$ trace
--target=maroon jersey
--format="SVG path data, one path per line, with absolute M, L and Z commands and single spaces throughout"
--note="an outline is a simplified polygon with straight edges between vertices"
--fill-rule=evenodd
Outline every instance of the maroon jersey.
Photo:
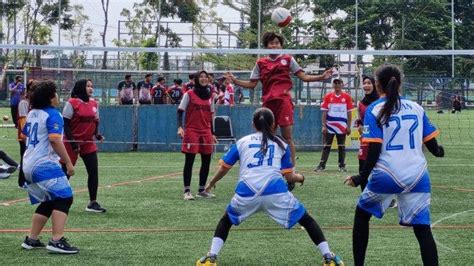
M 71 128 L 73 136 L 75 140 L 88 141 L 92 141 L 96 131 L 97 122 L 99 121 L 98 104 L 92 97 L 87 103 L 78 98 L 70 98 L 66 104 L 63 111 L 63 116 L 71 120 Z
M 302 69 L 291 55 L 280 55 L 274 58 L 268 56 L 258 59 L 250 77 L 252 81 L 260 80 L 262 84 L 262 99 L 264 103 L 272 100 L 283 99 L 291 99 L 291 95 L 289 91 L 291 90 L 293 85 L 292 82 L 291 75 L 303 71 Z
M 165 104 L 166 102 L 166 93 L 167 89 L 164 85 L 158 84 L 151 89 L 152 96 L 154 100 L 154 104 Z
M 187 93 L 186 92 L 193 89 L 195 84 L 193 83 L 195 82 L 190 82 L 192 81 L 185 83 L 183 86 L 183 93 Z
M 181 100 L 183 96 L 183 92 L 180 86 L 174 85 L 168 89 L 167 93 L 169 96 L 171 100 L 172 104 L 180 104 Z
M 211 134 L 212 116 L 214 112 L 214 94 L 212 94 L 210 98 L 206 100 L 201 99 L 200 97 L 195 94 L 193 90 L 189 90 L 184 96 L 178 108 L 186 112 L 185 119 L 185 132 L 189 130 L 205 134 Z

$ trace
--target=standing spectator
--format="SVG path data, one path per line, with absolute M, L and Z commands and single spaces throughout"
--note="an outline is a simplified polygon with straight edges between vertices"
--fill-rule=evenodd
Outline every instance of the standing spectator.
M 29 99 L 33 91 L 34 86 L 36 81 L 32 79 L 27 82 L 26 92 L 19 104 L 18 109 L 18 139 L 20 147 L 20 166 L 18 178 L 18 186 L 21 188 L 26 187 L 25 183 L 26 181 L 23 170 L 23 156 L 26 150 L 26 135 L 23 134 L 23 130 L 25 126 L 26 122 L 26 118 L 30 109 Z
M 64 128 L 65 137 L 64 142 L 69 157 L 73 165 L 75 165 L 79 156 L 81 157 L 87 170 L 88 178 L 89 203 L 85 210 L 89 212 L 100 213 L 107 212 L 97 201 L 98 181 L 98 168 L 97 147 L 94 140 L 102 141 L 104 139 L 102 135 L 98 133 L 99 117 L 98 103 L 91 97 L 93 93 L 93 86 L 91 80 L 82 79 L 76 82 L 72 90 L 71 97 L 66 103 L 63 110 Z M 63 168 L 66 174 L 66 167 L 63 163 Z
M 194 79 L 195 81 L 195 74 L 189 74 L 189 81 L 183 85 L 183 93 L 185 93 L 189 90 L 192 90 L 194 87 L 195 83 Z
M 118 84 L 117 87 L 118 92 L 117 96 L 118 101 L 120 105 L 133 105 L 133 99 L 137 99 L 137 91 L 136 93 L 137 88 L 135 84 L 132 80 L 132 78 L 130 74 L 126 74 L 128 75 L 125 75 L 125 79 Z
M 151 83 L 152 77 L 152 75 L 153 74 L 149 73 L 145 75 L 145 80 L 139 82 L 137 86 L 139 103 L 142 105 L 143 104 L 150 104 L 152 103 L 151 90 L 153 86 L 152 81 Z
M 216 83 L 214 75 L 213 73 L 209 73 L 209 84 L 211 88 L 211 90 L 213 93 L 217 95 L 218 91 L 217 86 L 217 81 Z
M 152 89 L 153 100 L 153 104 L 166 104 L 166 98 L 167 100 L 166 94 L 167 90 L 165 82 L 166 82 L 164 77 L 159 77 L 157 80 L 157 82 L 153 88 Z
M 241 104 L 244 100 L 244 96 L 242 87 L 238 86 L 235 86 L 235 100 L 236 104 Z
M 195 85 L 193 89 L 185 93 L 177 111 L 178 123 L 178 136 L 182 138 L 182 151 L 185 155 L 185 163 L 183 171 L 184 191 L 184 200 L 193 200 L 194 196 L 192 195 L 190 187 L 192 175 L 192 170 L 196 154 L 201 153 L 201 166 L 199 176 L 199 188 L 197 197 L 210 198 L 216 197 L 212 193 L 205 192 L 205 187 L 209 172 L 211 157 L 216 139 L 212 132 L 212 123 L 215 107 L 213 99 L 215 96 L 210 89 L 208 75 L 206 71 L 201 71 L 195 77 Z M 185 125 L 183 130 L 182 121 L 185 112 Z
M 334 91 L 326 95 L 321 106 L 322 113 L 322 129 L 324 146 L 320 163 L 314 170 L 317 171 L 324 171 L 330 152 L 332 143 L 335 136 L 337 140 L 339 156 L 339 167 L 340 171 L 345 172 L 347 171 L 345 167 L 345 145 L 346 135 L 350 135 L 351 131 L 351 122 L 352 118 L 351 113 L 353 106 L 352 99 L 350 95 L 342 91 L 343 85 L 343 81 L 339 78 L 335 78 L 333 81 L 333 85 Z
M 225 103 L 225 96 L 226 86 L 224 84 L 220 84 L 219 86 L 218 84 L 218 92 L 216 100 L 217 100 L 217 104 L 222 105 L 226 104 Z
M 167 92 L 168 97 L 169 97 L 171 105 L 172 104 L 180 104 L 181 100 L 183 96 L 182 85 L 182 80 L 180 79 L 175 79 L 174 81 L 174 85 L 170 87 L 169 88 Z
M 291 90 L 293 86 L 292 75 L 294 75 L 304 82 L 308 82 L 321 81 L 332 77 L 332 70 L 327 70 L 321 75 L 307 75 L 292 56 L 287 54 L 279 54 L 278 50 L 282 49 L 284 45 L 284 40 L 282 36 L 274 32 L 266 32 L 262 37 L 264 47 L 272 50 L 269 55 L 258 59 L 251 74 L 250 81 L 239 80 L 231 73 L 226 73 L 225 76 L 236 85 L 250 89 L 254 89 L 257 85 L 259 80 L 262 84 L 262 95 L 263 107 L 267 107 L 274 113 L 275 119 L 275 128 L 280 127 L 281 133 L 284 139 L 289 143 L 291 151 L 291 160 L 293 165 L 296 165 L 295 145 L 293 141 L 294 107 L 291 95 Z
M 25 90 L 25 88 L 23 84 L 23 80 L 22 76 L 18 75 L 15 77 L 15 81 L 9 84 L 10 100 L 10 104 L 12 119 L 16 129 L 18 126 L 17 120 L 18 118 L 18 106 L 22 96 Z
M 231 83 L 230 82 L 226 80 L 226 88 L 224 94 L 224 105 L 228 105 L 232 106 L 235 104 L 234 99 L 234 89 Z

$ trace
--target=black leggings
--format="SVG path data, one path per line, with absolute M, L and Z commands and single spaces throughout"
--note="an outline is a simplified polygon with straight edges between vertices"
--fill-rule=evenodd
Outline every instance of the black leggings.
M 11 166 L 19 167 L 18 166 L 18 164 L 11 158 L 2 150 L 0 150 L 0 159 L 4 161 L 7 164 Z
M 73 197 L 68 197 L 70 198 L 58 198 L 52 201 L 48 201 L 40 203 L 35 212 L 36 213 L 45 216 L 49 218 L 51 215 L 53 210 L 61 211 L 67 215 L 71 206 L 73 202 Z
M 314 243 L 314 244 L 318 245 L 322 242 L 326 241 L 323 233 L 321 229 L 314 219 L 306 212 L 299 221 L 298 220 L 299 224 L 303 226 Z M 220 238 L 225 242 L 228 236 L 228 234 L 232 226 L 232 222 L 231 222 L 227 212 L 226 212 L 219 222 L 216 228 L 214 236 Z
M 97 152 L 95 152 L 86 154 L 80 156 L 82 159 L 85 165 L 87 171 L 88 177 L 88 189 L 89 193 L 90 201 L 96 201 L 97 197 L 98 187 L 99 182 L 98 179 L 98 163 Z M 63 170 L 66 174 L 68 179 L 71 177 L 67 175 L 67 170 L 65 164 L 63 164 L 62 167 Z
M 369 221 L 372 215 L 358 206 L 355 213 L 353 233 L 353 253 L 355 266 L 364 266 L 365 256 L 368 243 L 369 235 Z M 433 266 L 438 266 L 438 257 L 436 245 L 429 225 L 414 225 L 413 229 L 420 246 L 422 260 L 424 265 Z
M 192 173 L 192 169 L 196 155 L 197 154 L 185 153 L 185 163 L 183 172 L 185 192 L 189 191 L 188 187 L 189 188 L 191 184 Z M 200 177 L 199 181 L 199 185 L 200 187 L 199 192 L 201 192 L 206 184 L 209 173 L 211 158 L 211 154 L 201 154 L 201 166 L 199 176 Z
M 20 147 L 20 166 L 18 178 L 18 183 L 19 187 L 22 187 L 26 181 L 23 170 L 23 157 L 26 150 L 26 146 L 25 141 L 19 141 Z
M 359 159 L 359 173 L 362 172 L 364 165 L 366 161 L 364 160 Z M 363 191 L 367 185 L 368 181 L 364 181 L 360 183 L 361 192 L 362 191 Z

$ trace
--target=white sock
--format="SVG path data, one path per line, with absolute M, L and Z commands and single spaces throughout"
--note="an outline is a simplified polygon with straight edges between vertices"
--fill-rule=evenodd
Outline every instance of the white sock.
M 329 248 L 328 242 L 326 241 L 322 241 L 324 242 L 321 242 L 318 246 L 322 255 L 324 256 L 324 255 L 329 253 L 331 252 Z
M 214 237 L 212 240 L 211 248 L 209 253 L 211 254 L 218 255 L 224 243 L 224 240 L 218 237 Z

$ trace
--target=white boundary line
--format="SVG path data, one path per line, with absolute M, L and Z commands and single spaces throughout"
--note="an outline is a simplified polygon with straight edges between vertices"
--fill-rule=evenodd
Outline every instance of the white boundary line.
M 466 213 L 474 212 L 474 209 L 469 209 L 471 210 L 468 210 L 456 213 L 453 214 L 442 218 L 438 220 L 431 224 L 431 228 L 434 228 L 436 225 L 445 220 L 453 218 L 457 216 L 462 215 Z M 433 236 L 434 238 L 436 243 L 441 247 L 453 252 L 456 252 L 456 250 L 449 247 L 443 244 Z

